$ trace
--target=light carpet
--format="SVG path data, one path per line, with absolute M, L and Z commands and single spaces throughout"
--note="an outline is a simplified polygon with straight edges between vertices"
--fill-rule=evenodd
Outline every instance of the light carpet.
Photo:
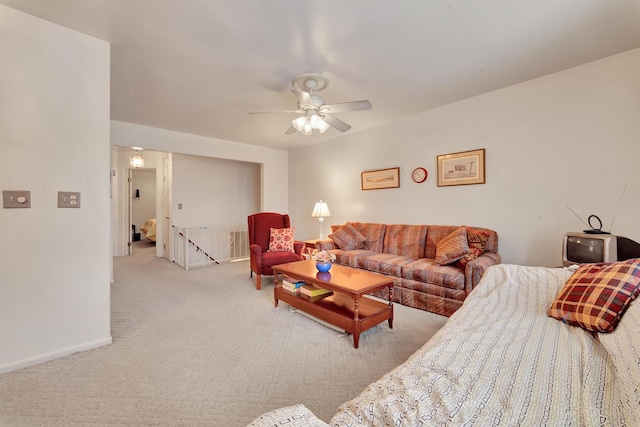
M 353 338 L 290 310 L 282 301 L 276 309 L 273 303 L 273 278 L 264 277 L 262 291 L 255 290 L 255 278 L 250 280 L 248 261 L 208 266 L 187 271 L 155 255 L 155 248 L 144 242 L 137 242 L 133 256 L 114 258 L 114 282 L 111 295 L 113 344 L 16 371 L 0 375 L 0 426 L 121 425 L 140 426 L 245 426 L 260 414 L 279 407 L 303 403 L 321 419 L 328 421 L 341 403 L 356 396 L 369 384 L 405 360 L 428 340 L 447 321 L 444 317 L 396 304 L 393 330 L 385 322 L 361 334 L 359 349 L 353 349 Z

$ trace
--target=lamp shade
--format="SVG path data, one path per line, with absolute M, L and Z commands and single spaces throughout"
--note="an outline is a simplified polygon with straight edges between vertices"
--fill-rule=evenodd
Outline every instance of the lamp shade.
M 327 203 L 320 200 L 319 202 L 315 203 L 315 205 L 312 214 L 311 212 L 311 217 L 314 218 L 322 218 L 331 217 L 332 215 L 328 207 Z

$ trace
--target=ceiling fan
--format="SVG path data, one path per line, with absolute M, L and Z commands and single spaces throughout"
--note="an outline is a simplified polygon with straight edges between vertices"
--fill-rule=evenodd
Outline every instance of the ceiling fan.
M 315 94 L 328 86 L 329 82 L 327 78 L 315 73 L 306 73 L 295 77 L 292 81 L 293 88 L 292 92 L 297 98 L 297 110 L 258 112 L 250 112 L 250 114 L 287 113 L 299 114 L 300 116 L 292 120 L 292 126 L 284 133 L 288 135 L 300 132 L 305 135 L 311 135 L 314 129 L 318 130 L 323 134 L 330 126 L 341 132 L 347 131 L 352 127 L 332 114 L 349 111 L 369 110 L 373 107 L 368 100 L 355 101 L 331 104 L 327 104 L 323 98 Z

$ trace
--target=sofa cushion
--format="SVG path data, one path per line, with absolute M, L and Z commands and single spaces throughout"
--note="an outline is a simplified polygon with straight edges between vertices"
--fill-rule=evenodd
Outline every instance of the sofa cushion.
M 395 224 L 391 225 L 387 225 L 384 238 L 384 244 L 383 253 L 400 255 L 416 259 L 424 257 L 424 251 L 428 227 L 424 225 L 412 225 Z
M 364 247 L 363 243 L 367 240 L 365 237 L 357 231 L 351 223 L 347 222 L 345 225 L 339 228 L 334 232 L 328 236 L 340 249 L 345 250 L 351 250 Z
M 384 237 L 386 229 L 386 224 L 368 223 L 358 223 L 352 223 L 352 225 L 367 239 L 364 243 L 364 249 L 377 252 L 383 252 L 383 245 Z
M 269 251 L 272 252 L 284 251 L 287 252 L 294 252 L 294 235 L 295 227 L 291 227 L 287 228 L 270 228 L 270 232 Z
M 632 259 L 627 261 L 615 263 L 585 264 L 581 265 L 568 280 L 566 284 L 547 312 L 548 315 L 570 325 L 580 327 L 589 331 L 598 332 L 611 332 L 615 329 L 627 308 L 638 295 L 640 291 L 640 259 Z
M 402 266 L 414 260 L 400 255 L 375 253 L 377 254 L 366 256 L 362 256 L 358 258 L 358 267 L 367 270 L 397 277 L 401 277 Z
M 402 266 L 401 278 L 441 286 L 451 289 L 461 290 L 465 290 L 465 275 L 461 270 L 453 266 L 442 266 L 435 263 L 434 259 L 422 258 L 423 259 L 414 260 Z
M 470 250 L 467 239 L 467 235 L 466 228 L 461 227 L 456 230 L 437 243 L 435 260 L 436 264 L 443 265 L 451 264 L 466 255 L 469 254 Z
M 339 249 L 334 249 L 329 251 L 336 256 L 336 263 L 347 266 L 358 268 L 358 259 L 361 257 L 367 257 L 372 256 L 378 254 L 377 252 L 370 251 L 362 249 L 358 249 L 346 251 Z

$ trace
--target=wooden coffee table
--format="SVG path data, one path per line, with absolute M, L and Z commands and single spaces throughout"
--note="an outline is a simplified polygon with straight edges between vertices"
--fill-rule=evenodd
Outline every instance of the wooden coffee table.
M 353 334 L 354 348 L 358 348 L 360 334 L 387 319 L 390 328 L 393 328 L 393 280 L 383 275 L 367 271 L 334 264 L 328 273 L 319 273 L 315 266 L 315 261 L 306 260 L 277 265 L 272 267 L 275 275 L 274 299 L 276 308 L 280 300 L 313 316 L 345 330 L 345 332 Z M 303 294 L 291 292 L 282 288 L 282 274 L 294 279 L 301 280 L 334 292 L 333 294 L 320 299 L 309 297 Z M 365 295 L 389 287 L 389 300 L 388 304 L 368 297 Z

